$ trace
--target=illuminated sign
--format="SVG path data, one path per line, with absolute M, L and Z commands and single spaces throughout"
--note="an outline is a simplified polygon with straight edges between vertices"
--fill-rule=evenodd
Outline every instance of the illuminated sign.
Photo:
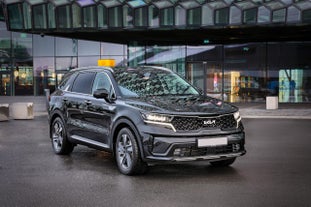
M 99 59 L 98 62 L 98 66 L 115 67 L 114 66 L 116 65 L 115 60 L 116 59 Z

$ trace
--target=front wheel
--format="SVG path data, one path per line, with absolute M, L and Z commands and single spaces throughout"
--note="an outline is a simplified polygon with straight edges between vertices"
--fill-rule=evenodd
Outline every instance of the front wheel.
M 51 136 L 52 146 L 55 153 L 61 155 L 65 155 L 69 154 L 73 151 L 74 147 L 74 145 L 68 141 L 67 136 L 66 129 L 64 124 L 61 118 L 57 117 L 52 123 L 51 128 Z
M 147 164 L 141 160 L 139 147 L 134 134 L 133 133 L 129 128 L 124 128 L 122 129 L 121 129 L 117 136 L 115 147 L 115 156 L 119 171 L 123 174 L 128 175 L 140 174 L 144 173 L 147 169 Z
M 229 159 L 217 161 L 214 161 L 210 162 L 211 165 L 215 167 L 224 167 L 229 166 L 234 163 L 234 162 L 236 158 L 231 158 Z

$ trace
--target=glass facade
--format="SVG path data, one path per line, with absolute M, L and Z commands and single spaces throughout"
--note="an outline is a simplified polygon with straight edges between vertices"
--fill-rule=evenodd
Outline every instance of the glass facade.
M 163 66 L 171 69 L 177 72 L 205 93 L 211 96 L 222 99 L 229 102 L 265 102 L 267 96 L 277 96 L 280 103 L 294 103 L 311 102 L 311 42 L 265 42 L 261 43 L 251 43 L 228 45 L 186 46 L 152 46 L 129 46 L 129 65 L 136 66 L 134 65 L 149 64 Z
M 133 66 L 147 64 L 163 66 L 171 69 L 187 79 L 206 94 L 231 102 L 264 102 L 266 96 L 278 96 L 280 102 L 311 102 L 311 43 L 307 33 L 299 36 L 299 32 L 308 32 L 311 21 L 311 1 L 278 0 L 274 1 L 262 0 L 215 0 L 211 1 L 197 0 L 135 0 L 131 1 L 93 0 L 27 1 L 0 1 L 0 96 L 29 95 L 43 95 L 44 89 L 48 88 L 53 91 L 65 73 L 70 69 L 82 66 L 97 65 L 98 59 L 114 59 L 117 64 Z M 111 40 L 122 44 L 47 36 L 43 33 L 52 31 L 57 35 L 78 33 L 84 35 L 89 34 L 88 38 L 98 39 L 108 37 L 106 32 L 117 31 Z M 274 35 L 270 39 L 269 28 L 279 27 L 280 40 Z M 214 33 L 214 40 L 208 37 L 218 29 L 225 32 Z M 128 40 L 124 40 L 124 30 L 130 34 Z M 175 42 L 175 38 L 179 40 L 178 44 L 171 45 L 170 40 Z M 253 40 L 250 34 L 256 35 Z M 301 29 L 295 33 L 296 27 Z M 190 42 L 185 43 L 184 37 Z M 239 33 L 229 33 L 236 30 Z M 42 35 L 32 35 L 27 32 Z M 258 32 L 246 33 L 253 30 Z M 7 26 L 12 32 L 7 31 Z
M 35 35 L 23 33 L 7 31 L 5 22 L 0 21 L 0 96 L 17 96 L 32 95 L 39 96 L 44 95 L 44 89 L 49 89 L 53 92 L 64 74 L 69 70 L 78 67 L 97 65 L 98 59 L 114 59 L 117 65 L 123 66 L 126 64 L 127 52 L 127 46 L 119 44 L 114 44 L 101 42 L 89 41 L 65 38 L 60 38 L 42 35 Z

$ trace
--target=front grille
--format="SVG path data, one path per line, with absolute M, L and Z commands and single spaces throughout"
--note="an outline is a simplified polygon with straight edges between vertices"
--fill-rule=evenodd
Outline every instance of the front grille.
M 212 129 L 219 128 L 222 130 L 228 130 L 236 128 L 237 124 L 237 123 L 232 114 L 228 115 L 226 115 L 215 117 L 175 117 L 172 121 L 172 123 L 174 127 L 177 131 L 188 131 L 204 129 Z

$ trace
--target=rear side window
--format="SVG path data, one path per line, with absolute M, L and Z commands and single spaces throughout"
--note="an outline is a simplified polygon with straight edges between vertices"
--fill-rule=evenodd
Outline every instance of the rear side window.
M 86 73 L 80 73 L 75 80 L 75 81 L 72 88 L 72 92 L 87 94 L 91 94 L 93 81 L 94 79 L 95 73 L 91 73 L 90 72 Z
M 68 91 L 71 86 L 72 86 L 73 82 L 75 79 L 76 75 L 74 74 L 75 75 L 65 76 L 64 78 L 61 82 L 60 86 L 59 84 L 59 89 L 66 91 Z

